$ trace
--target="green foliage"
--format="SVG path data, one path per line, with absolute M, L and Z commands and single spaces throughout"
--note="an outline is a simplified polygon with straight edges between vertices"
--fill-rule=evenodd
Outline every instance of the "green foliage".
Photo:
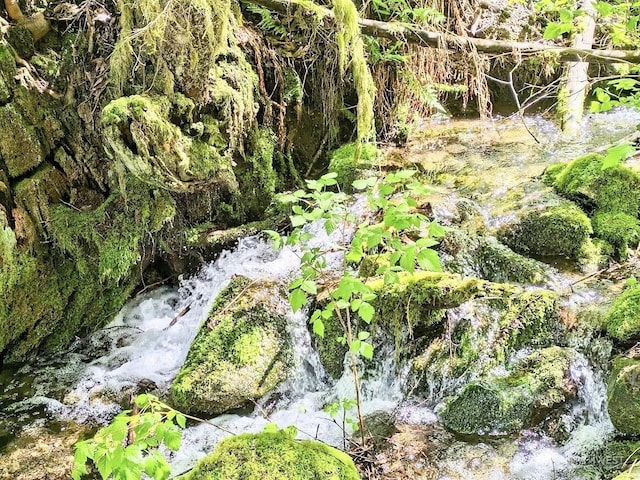
M 167 480 L 170 475 L 170 467 L 158 449 L 162 445 L 171 450 L 177 451 L 180 447 L 182 430 L 186 425 L 186 417 L 160 401 L 153 395 L 141 394 L 136 397 L 135 402 L 137 409 L 123 411 L 107 426 L 99 430 L 93 438 L 76 444 L 72 479 L 78 480 L 84 475 L 90 474 L 86 464 L 90 460 L 97 469 L 102 479 L 127 480 L 142 479 L 143 475 L 158 480 Z
M 640 67 L 633 66 L 620 73 L 620 76 L 606 81 L 592 91 L 595 98 L 590 102 L 590 111 L 593 113 L 605 112 L 619 106 L 626 106 L 636 108 L 640 108 L 640 81 L 636 78 L 640 72 Z
M 329 171 L 337 174 L 336 180 L 338 185 L 343 191 L 348 193 L 353 190 L 352 184 L 356 179 L 360 170 L 375 166 L 375 161 L 381 153 L 374 144 L 366 143 L 360 145 L 356 143 L 348 143 L 333 151 L 330 155 Z

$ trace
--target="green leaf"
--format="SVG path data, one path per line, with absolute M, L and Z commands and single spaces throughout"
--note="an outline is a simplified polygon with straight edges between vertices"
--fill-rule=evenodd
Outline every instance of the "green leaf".
M 543 36 L 544 39 L 550 40 L 555 39 L 572 30 L 573 26 L 568 23 L 557 23 L 553 22 L 548 24 L 545 29 Z
M 176 422 L 182 429 L 186 428 L 186 417 L 181 413 L 177 413 L 176 418 Z
M 400 259 L 399 265 L 406 271 L 411 272 L 415 272 L 416 251 L 416 247 L 413 245 L 406 248 L 405 252 Z
M 361 306 L 363 302 L 364 301 L 360 298 L 355 298 L 351 303 L 350 307 L 352 312 L 357 312 Z
M 602 167 L 603 170 L 617 165 L 628 158 L 636 153 L 635 147 L 628 143 L 624 143 L 619 145 L 609 148 L 603 160 Z
M 365 358 L 371 360 L 373 357 L 374 350 L 373 347 L 370 343 L 366 342 L 362 342 L 360 346 L 360 354 Z
M 363 343 L 359 340 L 353 340 L 350 346 L 350 351 L 353 353 L 357 353 L 360 351 L 361 343 Z
M 442 269 L 441 263 L 438 254 L 435 250 L 431 249 L 423 249 L 418 253 L 417 258 L 418 263 L 423 270 L 440 272 Z
M 359 308 L 358 313 L 361 319 L 367 323 L 371 322 L 375 313 L 375 311 L 374 307 L 370 304 L 366 302 L 363 302 Z
M 312 295 L 316 295 L 317 293 L 317 286 L 315 282 L 311 280 L 307 280 L 303 281 L 300 288 L 305 292 Z
M 572 21 L 573 19 L 573 14 L 570 10 L 566 9 L 561 9 L 559 12 L 559 17 L 562 23 L 568 23 Z
M 313 330 L 314 334 L 318 335 L 319 337 L 324 338 L 325 330 L 325 326 L 323 320 L 319 318 L 313 322 Z
M 295 228 L 295 227 L 299 227 L 307 223 L 307 222 L 306 218 L 302 215 L 292 215 L 294 216 L 290 216 L 291 225 Z
M 370 333 L 365 331 L 362 331 L 358 333 L 358 339 L 361 340 L 365 340 L 369 338 L 370 337 Z
M 264 433 L 278 433 L 279 431 L 278 425 L 275 423 L 271 422 L 271 423 L 266 424 L 263 429 Z
M 294 289 L 289 295 L 289 302 L 293 311 L 296 312 L 302 308 L 306 302 L 306 296 L 304 292 L 300 289 Z
M 167 429 L 164 435 L 163 442 L 169 449 L 176 451 L 180 449 L 181 439 L 182 435 L 180 430 L 174 429 Z

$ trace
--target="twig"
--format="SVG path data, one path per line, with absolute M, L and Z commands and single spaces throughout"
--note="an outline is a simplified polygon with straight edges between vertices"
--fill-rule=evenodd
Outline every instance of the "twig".
M 192 303 L 191 303 L 185 307 L 182 311 L 175 316 L 168 326 L 163 329 L 163 331 L 166 331 L 171 327 L 182 317 L 186 315 L 190 310 L 192 305 Z

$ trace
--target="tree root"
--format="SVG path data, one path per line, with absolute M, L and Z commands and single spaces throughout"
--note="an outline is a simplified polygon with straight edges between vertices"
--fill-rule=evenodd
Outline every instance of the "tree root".
M 10 19 L 27 28 L 33 36 L 34 41 L 38 41 L 46 35 L 50 31 L 51 27 L 50 23 L 41 12 L 36 13 L 29 17 L 26 17 L 22 12 L 19 5 L 18 0 L 4 0 L 6 10 Z

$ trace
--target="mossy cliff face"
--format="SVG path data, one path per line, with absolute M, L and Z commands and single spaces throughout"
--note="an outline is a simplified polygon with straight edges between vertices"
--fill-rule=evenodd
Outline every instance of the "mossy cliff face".
M 628 247 L 635 247 L 640 239 L 640 227 L 638 223 L 638 213 L 640 205 L 640 175 L 623 165 L 604 168 L 604 156 L 597 154 L 592 154 L 574 160 L 566 164 L 560 164 L 549 167 L 545 173 L 544 181 L 553 187 L 559 194 L 576 202 L 591 214 L 594 234 L 613 246 L 615 257 L 626 258 Z
M 222 441 L 211 454 L 199 462 L 190 473 L 180 478 L 185 480 L 359 480 L 359 475 L 352 460 L 347 454 L 320 442 L 306 440 L 297 442 L 285 431 L 270 433 L 246 434 L 230 437 Z
M 607 395 L 608 401 L 608 411 L 612 422 L 616 429 L 622 433 L 632 435 L 640 435 L 640 360 L 622 357 L 618 357 L 613 362 L 609 378 Z
M 288 376 L 291 356 L 289 341 L 286 331 L 286 295 L 281 285 L 260 281 L 252 281 L 244 277 L 237 277 L 219 295 L 191 347 L 184 364 L 170 388 L 175 408 L 192 413 L 217 414 L 235 408 L 241 407 L 260 398 L 270 392 Z
M 119 310 L 144 276 L 146 268 L 159 258 L 176 274 L 189 263 L 181 258 L 189 252 L 189 233 L 203 225 L 218 231 L 262 218 L 277 188 L 282 188 L 284 176 L 293 173 L 275 147 L 276 141 L 271 129 L 259 127 L 258 79 L 237 43 L 234 32 L 240 28 L 230 1 L 192 0 L 177 2 L 119 0 L 120 35 L 110 59 L 107 93 L 98 100 L 82 98 L 84 86 L 55 95 L 40 91 L 28 72 L 17 69 L 13 53 L 0 38 L 0 244 L 0 361 L 20 360 L 34 354 L 41 347 L 60 348 L 76 336 L 103 325 Z M 60 46 L 60 57 L 47 58 L 45 53 L 35 53 L 34 62 L 46 67 L 50 88 L 66 88 L 69 79 L 85 76 L 82 62 L 91 56 L 83 31 L 63 36 L 52 30 L 48 44 Z
M 561 405 L 575 395 L 576 387 L 569 379 L 569 367 L 575 354 L 574 350 L 558 347 L 550 347 L 533 353 L 509 368 L 506 376 L 489 375 L 467 384 L 462 391 L 448 402 L 440 417 L 446 427 L 460 434 L 479 435 L 510 434 L 532 426 L 542 419 L 547 412 Z

